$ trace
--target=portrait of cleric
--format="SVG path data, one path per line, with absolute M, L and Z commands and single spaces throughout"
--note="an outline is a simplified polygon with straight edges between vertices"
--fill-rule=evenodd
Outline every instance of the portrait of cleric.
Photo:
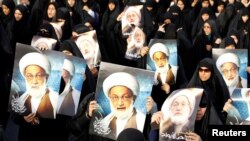
M 87 64 L 90 69 L 94 68 L 95 67 L 99 66 L 101 59 L 101 54 L 99 48 L 99 46 L 96 35 L 96 31 L 95 30 L 91 30 L 93 31 L 86 32 L 82 34 L 79 34 L 75 41 L 77 46 L 79 49 L 82 55 L 86 61 Z
M 233 102 L 232 101 L 232 105 L 228 111 L 228 113 L 226 123 L 229 125 L 250 125 L 250 89 L 248 88 L 235 88 L 233 92 L 231 98 Z
M 247 88 L 247 68 L 248 60 L 247 50 L 245 49 L 230 50 L 226 49 L 213 49 L 212 51 L 213 55 L 213 59 L 217 60 L 216 61 L 216 65 L 221 74 L 222 74 L 223 78 L 225 81 L 230 93 L 231 96 L 235 88 Z
M 82 58 L 71 56 L 65 56 L 65 57 L 62 69 L 61 79 L 59 95 L 57 109 L 57 113 L 70 116 L 74 116 L 76 113 L 78 106 L 81 94 L 82 86 L 85 79 L 85 75 L 84 77 L 86 67 L 86 63 L 84 59 Z
M 45 37 L 36 35 L 34 35 L 31 42 L 31 46 L 32 46 L 42 51 L 43 50 L 53 50 L 55 47 L 57 42 L 58 41 L 52 38 Z
M 183 89 L 180 89 L 173 91 L 170 95 L 165 101 L 160 112 L 164 113 L 163 114 L 163 118 L 160 122 L 159 131 L 159 140 L 162 141 L 184 140 L 186 140 L 185 132 L 195 131 L 194 130 L 194 126 L 196 115 L 200 101 L 203 91 L 203 89 L 197 88 L 187 88 Z
M 101 62 L 99 76 L 97 81 L 97 85 L 96 94 L 95 98 L 99 106 L 98 110 L 95 111 L 90 126 L 90 133 L 115 140 L 116 140 L 120 132 L 128 128 L 134 128 L 140 130 L 142 133 L 144 126 L 146 117 L 146 113 L 153 110 L 153 108 L 149 110 L 146 105 L 147 100 L 150 96 L 151 91 L 154 77 L 154 73 L 150 71 L 139 69 L 132 68 L 124 66 L 109 63 Z M 156 111 L 156 105 L 154 109 L 155 109 Z
M 136 27 L 138 27 L 140 28 L 141 24 L 142 26 L 141 19 L 142 15 L 141 10 L 143 6 L 142 5 L 138 5 L 134 6 L 129 6 L 125 7 L 123 13 L 121 21 L 122 27 L 122 33 L 124 37 L 127 37 L 133 33 Z
M 56 118 L 56 107 L 57 105 L 60 82 L 57 78 L 59 78 L 61 72 L 63 57 L 61 53 L 54 51 L 49 51 L 41 52 L 29 45 L 17 44 L 12 80 L 18 85 L 19 91 L 19 95 L 11 98 L 11 111 L 19 114 L 24 116 L 32 116 L 34 120 L 32 121 L 37 122 L 39 117 L 44 118 L 49 118 L 53 119 Z
M 149 54 L 147 57 L 147 69 L 155 72 L 155 80 L 156 82 L 167 83 L 175 83 L 177 74 L 178 67 L 177 62 L 177 45 L 176 40 L 155 39 L 151 39 L 149 45 Z
M 141 29 L 138 27 L 137 26 L 132 34 L 128 36 L 127 41 L 127 48 L 125 56 L 125 58 L 132 60 L 135 60 L 142 57 L 141 54 L 141 52 L 142 48 L 146 48 L 146 36 L 142 29 Z

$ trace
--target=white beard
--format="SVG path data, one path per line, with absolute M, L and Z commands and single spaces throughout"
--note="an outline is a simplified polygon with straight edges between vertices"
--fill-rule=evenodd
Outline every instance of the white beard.
M 43 96 L 46 92 L 47 88 L 46 85 L 46 81 L 43 82 L 45 83 L 40 86 L 30 86 L 26 80 L 26 87 L 28 94 L 34 98 L 39 98 Z M 44 78 L 45 80 L 47 79 L 45 78 Z
M 117 116 L 117 119 L 125 119 L 130 117 L 131 115 L 132 117 L 133 112 L 133 108 L 134 108 L 133 104 L 129 104 L 131 105 L 124 111 L 119 111 L 115 108 L 114 107 L 110 101 L 111 106 L 111 110 L 113 113 L 116 118 Z
M 223 75 L 223 77 L 225 81 L 227 86 L 229 87 L 233 87 L 237 85 L 239 81 L 239 75 L 237 74 L 235 78 L 232 80 L 230 80 L 226 79 Z
M 176 115 L 170 115 L 170 118 L 172 122 L 173 123 L 179 126 L 183 126 L 184 125 L 188 122 L 188 116 L 189 118 L 188 113 L 187 111 L 185 114 L 186 115 L 180 115 L 174 116 Z
M 84 57 L 84 59 L 88 60 L 92 58 L 94 58 L 94 54 L 89 52 L 89 53 L 83 55 Z
M 164 73 L 168 72 L 169 68 L 169 65 L 167 64 L 163 67 L 158 67 L 155 63 L 156 71 L 156 72 L 160 73 Z
M 135 40 L 135 47 L 139 49 L 143 47 L 143 42 L 136 42 Z

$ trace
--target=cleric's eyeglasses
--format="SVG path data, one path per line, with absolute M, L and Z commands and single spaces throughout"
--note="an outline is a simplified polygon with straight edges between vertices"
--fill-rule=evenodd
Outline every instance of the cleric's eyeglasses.
M 222 73 L 226 75 L 230 73 L 235 73 L 237 69 L 238 68 L 234 67 L 230 69 L 224 69 L 223 68 Z
M 124 95 L 126 96 L 120 96 L 122 97 L 116 96 L 110 96 L 110 99 L 113 101 L 118 101 L 120 99 L 123 101 L 127 101 L 131 100 L 132 96 Z
M 43 79 L 46 75 L 42 73 L 42 74 L 39 73 L 35 75 L 29 74 L 25 74 L 25 77 L 29 80 L 33 80 L 35 78 L 39 80 Z

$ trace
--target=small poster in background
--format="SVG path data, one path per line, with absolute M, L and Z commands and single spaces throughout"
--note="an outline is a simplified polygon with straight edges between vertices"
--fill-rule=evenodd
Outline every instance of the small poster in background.
M 75 40 L 76 44 L 78 47 L 84 58 L 85 59 L 88 66 L 91 70 L 94 67 L 98 67 L 100 63 L 101 59 L 101 54 L 99 49 L 99 45 L 97 39 L 96 32 L 95 30 L 91 30 L 93 31 L 86 32 L 79 35 Z

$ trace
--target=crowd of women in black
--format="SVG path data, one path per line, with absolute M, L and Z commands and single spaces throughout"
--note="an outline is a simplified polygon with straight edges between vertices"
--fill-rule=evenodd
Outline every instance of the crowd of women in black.
M 58 116 L 57 120 L 45 119 L 41 124 L 34 128 L 30 125 L 24 124 L 8 112 L 8 101 L 15 53 L 16 43 L 31 44 L 32 37 L 35 35 L 52 38 L 58 40 L 54 50 L 59 51 L 67 51 L 78 57 L 83 57 L 72 40 L 72 33 L 79 34 L 92 30 L 96 31 L 101 54 L 103 61 L 137 68 L 146 69 L 146 55 L 136 60 L 124 59 L 127 43 L 122 35 L 120 15 L 126 6 L 143 5 L 141 20 L 143 23 L 141 27 L 146 35 L 146 43 L 148 44 L 151 39 L 175 39 L 177 42 L 178 62 L 179 70 L 178 68 L 176 83 L 170 86 L 170 91 L 187 87 L 202 87 L 205 91 L 199 107 L 201 108 L 207 107 L 206 113 L 195 125 L 196 133 L 205 141 L 207 133 L 207 126 L 210 124 L 224 124 L 226 116 L 225 105 L 230 97 L 227 87 L 221 75 L 216 68 L 212 59 L 212 49 L 217 48 L 240 49 L 248 49 L 250 40 L 249 33 L 250 29 L 249 14 L 249 0 L 148 0 L 144 1 L 136 0 L 21 0 L 17 1 L 7 0 L 3 0 L 1 5 L 0 22 L 0 52 L 1 56 L 0 83 L 0 118 L 1 130 L 6 128 L 6 124 L 9 117 L 20 126 L 19 130 L 20 140 L 71 140 L 108 140 L 103 138 L 88 134 L 88 128 L 90 120 L 88 114 L 89 107 L 88 102 L 94 99 L 95 83 L 95 81 L 90 82 L 88 89 L 82 98 L 77 115 L 73 117 Z M 153 93 L 164 95 L 159 98 L 153 97 L 155 102 L 162 103 L 168 97 L 167 93 L 158 86 Z M 56 30 L 48 23 L 63 21 L 62 34 L 60 38 L 56 35 Z M 211 71 L 210 79 L 202 80 L 199 76 L 199 71 L 203 66 Z M 146 123 L 144 135 L 146 139 L 150 139 L 150 124 Z M 90 69 L 91 77 L 96 80 L 98 76 L 98 67 Z M 213 117 L 218 117 L 223 122 L 219 123 Z M 233 44 L 233 47 L 228 47 L 229 44 Z

